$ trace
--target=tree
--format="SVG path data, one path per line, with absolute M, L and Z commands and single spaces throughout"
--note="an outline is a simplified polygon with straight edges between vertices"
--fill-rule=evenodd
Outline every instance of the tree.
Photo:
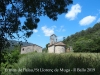
M 51 43 L 47 43 L 46 45 L 46 49 L 48 49 L 48 45 Z
M 48 52 L 48 49 L 47 48 L 43 48 L 43 52 L 46 53 Z
M 51 19 L 55 21 L 56 19 L 57 21 L 57 15 L 59 14 L 66 13 L 68 10 L 67 6 L 70 4 L 74 3 L 73 2 L 72 0 L 0 0 L 0 41 L 1 39 L 0 44 L 0 46 L 4 47 L 6 43 L 5 41 L 9 40 L 6 38 L 10 37 L 11 39 L 15 38 L 21 38 L 23 36 L 24 38 L 29 37 L 30 37 L 33 32 L 33 29 L 36 29 L 37 27 L 38 22 L 40 21 L 39 17 L 43 15 L 45 15 L 49 17 Z M 20 18 L 22 17 L 25 17 L 26 18 L 26 22 L 25 20 L 24 25 L 21 25 L 21 23 L 19 19 Z M 24 35 L 19 35 L 19 32 L 22 32 L 23 34 Z M 14 36 L 15 33 L 18 36 L 16 37 Z M 7 7 L 10 6 L 9 8 Z
M 6 73 L 8 72 L 3 71 L 7 68 L 14 68 L 14 65 L 16 62 L 17 64 L 20 57 L 19 53 L 20 55 L 20 51 L 19 48 L 21 47 L 16 45 L 14 48 L 14 50 L 10 50 L 6 49 L 2 51 L 1 56 L 1 70 L 0 68 L 1 72 L 1 75 L 7 75 L 5 74 L 10 75 L 8 74 Z
M 13 50 L 5 49 L 2 51 L 1 56 L 1 62 L 4 63 L 9 62 L 10 64 L 15 63 L 18 61 L 20 52 L 20 47 L 21 46 L 17 45 L 13 47 L 15 48 Z
M 67 48 L 68 46 L 72 46 L 75 53 L 76 52 L 100 52 L 100 37 L 99 39 L 100 33 L 100 22 L 98 23 L 97 23 L 91 28 L 89 27 L 88 29 L 84 30 L 81 31 L 74 34 L 70 36 L 69 36 L 64 40 L 62 41 L 66 44 Z

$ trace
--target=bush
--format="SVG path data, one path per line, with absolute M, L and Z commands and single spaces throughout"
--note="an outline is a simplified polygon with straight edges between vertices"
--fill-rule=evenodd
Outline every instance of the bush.
M 18 63 L 19 64 L 16 64 L 14 65 L 17 70 L 19 71 L 16 72 L 12 72 L 14 73 L 9 72 L 10 74 L 11 75 L 99 75 L 100 73 L 100 53 L 97 54 L 97 53 L 92 54 L 94 53 L 87 54 L 89 53 L 71 53 L 59 54 L 39 53 L 35 53 L 33 54 L 26 54 L 25 56 L 21 57 Z M 46 71 L 43 71 L 45 68 Z M 20 73 L 19 70 L 19 68 L 20 69 Z M 48 72 L 47 70 L 46 69 L 48 69 Z
M 17 49 L 12 50 L 6 49 L 2 51 L 1 54 L 1 67 L 0 65 L 1 68 L 0 69 L 1 75 L 11 75 L 5 71 L 7 70 L 5 69 L 12 69 L 16 66 L 13 66 L 13 64 L 17 63 L 19 59 L 19 57 L 20 51 Z

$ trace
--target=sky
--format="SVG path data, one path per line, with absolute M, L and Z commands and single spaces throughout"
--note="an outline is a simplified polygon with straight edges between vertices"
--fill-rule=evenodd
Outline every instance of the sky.
M 61 15 L 58 15 L 58 17 L 57 21 L 52 21 L 54 20 L 50 19 L 46 16 L 41 16 L 40 18 L 40 22 L 38 24 L 38 28 L 33 30 L 34 33 L 30 36 L 32 37 L 27 38 L 27 41 L 30 43 L 36 44 L 44 48 L 45 46 L 46 48 L 46 44 L 50 42 L 50 35 L 55 34 L 57 37 L 57 41 L 62 41 L 64 36 L 65 38 L 66 36 L 66 38 L 71 35 L 76 33 L 77 32 L 82 31 L 80 30 L 85 30 L 90 27 L 93 27 L 96 23 L 100 22 L 100 0 L 73 0 L 73 4 L 69 5 L 68 8 L 68 13 L 65 13 Z M 25 19 L 23 17 L 21 20 L 22 24 L 23 23 Z M 20 40 L 24 41 L 23 39 Z

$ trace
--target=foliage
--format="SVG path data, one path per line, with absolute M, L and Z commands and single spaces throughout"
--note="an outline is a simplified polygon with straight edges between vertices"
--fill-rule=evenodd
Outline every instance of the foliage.
M 60 54 L 56 54 L 40 53 L 29 54 L 31 53 L 27 54 L 25 56 L 21 57 L 18 63 L 14 65 L 17 70 L 20 68 L 21 69 L 23 69 L 19 71 L 21 72 L 7 72 L 8 74 L 13 75 L 52 75 L 50 74 L 55 75 L 67 75 L 65 74 L 72 75 L 99 75 L 100 73 L 100 66 L 99 68 L 100 64 L 100 53 L 70 53 Z M 44 72 L 41 70 L 41 71 L 37 69 L 41 69 L 40 68 L 43 69 L 53 69 L 53 72 Z M 76 71 L 70 71 L 67 69 L 73 70 L 73 68 L 76 68 Z M 83 70 L 82 71 L 83 67 L 86 71 L 82 72 Z M 54 70 L 56 70 L 54 69 L 59 70 L 55 72 Z M 77 69 L 80 68 L 80 70 Z M 63 71 L 60 70 L 63 69 Z M 34 72 L 32 72 L 33 69 Z M 87 69 L 90 68 L 89 70 Z M 31 70 L 31 73 L 30 71 Z
M 43 48 L 42 52 L 43 50 L 43 53 L 47 53 L 48 51 L 48 49 L 47 48 Z
M 62 41 L 68 46 L 66 47 L 71 46 L 72 46 L 75 53 L 76 52 L 100 52 L 100 36 L 99 38 L 100 34 L 100 23 L 95 24 L 92 28 L 89 28 L 85 30 L 83 30 L 74 34 L 74 35 L 69 36 L 64 40 Z
M 0 0 L 0 45 L 1 47 L 5 47 L 6 42 L 5 41 L 9 40 L 6 38 L 10 37 L 11 39 L 16 38 L 20 38 L 24 37 L 22 38 L 30 37 L 33 32 L 34 31 L 32 30 L 37 28 L 37 24 L 38 24 L 40 20 L 39 17 L 41 16 L 45 16 L 45 15 L 49 17 L 49 18 L 53 20 L 57 20 L 57 15 L 64 13 L 67 13 L 68 9 L 67 6 L 73 3 L 73 1 L 71 0 L 33 0 L 35 1 L 31 0 L 26 0 L 28 1 L 24 0 Z M 21 25 L 20 18 L 24 18 L 27 20 L 24 23 L 24 25 Z M 22 31 L 22 36 L 20 33 L 19 35 L 19 31 L 21 33 Z M 17 36 L 17 37 L 15 36 L 16 34 Z
M 5 71 L 6 68 L 9 68 L 10 69 L 14 67 L 13 64 L 18 62 L 19 58 L 20 51 L 19 48 L 20 50 L 19 46 L 14 47 L 14 50 L 12 50 L 6 49 L 2 51 L 1 56 L 1 68 L 2 72 L 1 70 L 1 75 L 8 75 Z
M 18 58 L 19 53 L 20 55 L 20 46 L 16 45 L 14 48 L 14 50 L 9 50 L 9 48 L 2 51 L 1 56 L 2 54 L 1 61 L 1 62 L 6 63 L 4 62 L 14 63 L 12 62 L 17 62 L 16 58 L 17 60 Z

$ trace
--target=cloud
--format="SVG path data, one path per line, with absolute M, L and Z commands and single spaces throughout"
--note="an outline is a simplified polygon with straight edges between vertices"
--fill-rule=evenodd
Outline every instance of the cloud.
M 81 13 L 81 6 L 78 4 L 72 6 L 70 11 L 65 15 L 65 17 L 71 20 L 74 20 L 79 13 Z
M 98 24 L 100 21 L 100 17 L 97 21 Z
M 87 16 L 83 18 L 83 19 L 79 21 L 79 23 L 81 26 L 85 26 L 91 24 L 96 18 L 96 16 L 90 16 L 92 15 L 88 16 Z
M 49 28 L 46 26 L 41 27 L 42 30 L 45 35 L 45 36 L 49 36 L 53 34 L 54 34 L 54 29 L 53 28 Z
M 35 33 L 39 31 L 36 29 L 34 29 L 33 32 L 35 32 Z
M 64 26 L 60 26 L 60 29 L 56 30 L 59 32 L 63 32 L 67 30 L 64 29 Z

